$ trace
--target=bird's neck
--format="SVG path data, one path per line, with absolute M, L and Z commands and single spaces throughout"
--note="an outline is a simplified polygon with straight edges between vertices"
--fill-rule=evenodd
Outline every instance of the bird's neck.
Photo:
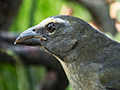
M 83 63 L 79 63 L 81 62 L 76 61 L 72 63 L 66 63 L 61 60 L 57 57 L 56 57 L 60 62 L 62 65 L 67 76 L 69 81 L 72 88 L 72 90 L 105 90 L 103 86 L 102 87 L 98 79 L 98 72 L 99 68 L 103 67 L 102 66 L 94 63 L 89 64 Z
M 64 58 L 64 59 L 68 59 L 72 61 L 73 62 L 65 62 L 58 57 L 57 57 L 54 55 L 60 62 L 62 65 L 67 76 L 69 81 L 72 88 L 72 90 L 105 90 L 105 88 L 101 85 L 100 81 L 99 74 L 100 71 L 103 66 L 104 60 L 106 58 L 101 58 L 104 57 L 103 53 L 109 54 L 107 53 L 109 53 L 106 49 L 112 46 L 109 45 L 112 45 L 113 47 L 116 46 L 111 43 L 114 43 L 110 40 L 110 43 L 108 38 L 107 38 L 103 35 L 102 35 L 98 37 L 97 36 L 94 40 L 94 37 L 90 37 L 90 39 L 93 38 L 91 42 L 88 38 L 86 39 L 83 39 L 83 42 L 82 41 L 79 41 L 75 48 L 70 51 L 70 53 L 68 52 Z M 85 42 L 84 42 L 85 40 L 87 41 Z M 101 60 L 103 60 L 103 64 L 102 61 Z M 101 38 L 104 37 L 106 38 Z M 76 51 L 78 52 L 75 52 Z M 75 60 L 72 60 L 73 59 Z
M 76 45 L 73 46 L 75 47 L 68 51 L 70 52 L 64 53 L 64 55 L 63 60 L 59 59 L 61 58 L 57 57 L 54 55 L 60 62 L 62 65 L 67 76 L 69 81 L 72 88 L 72 90 L 105 90 L 105 87 L 102 86 L 100 82 L 100 78 L 99 75 L 100 71 L 105 63 L 105 62 L 109 62 L 109 59 L 113 60 L 115 60 L 107 57 L 108 55 L 111 56 L 112 54 L 113 48 L 117 50 L 117 51 L 115 52 L 120 51 L 120 48 L 118 47 L 118 43 L 116 43 L 108 38 L 104 35 L 103 34 L 99 34 L 97 30 L 96 33 L 97 34 L 91 34 L 91 36 L 85 36 L 85 35 L 77 41 Z M 69 61 L 71 62 L 65 62 L 64 60 Z M 117 55 L 116 57 L 118 57 Z

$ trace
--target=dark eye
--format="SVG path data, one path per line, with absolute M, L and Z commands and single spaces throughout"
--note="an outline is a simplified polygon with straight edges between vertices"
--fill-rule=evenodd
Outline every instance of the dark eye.
M 51 23 L 47 25 L 47 29 L 49 32 L 53 32 L 55 29 L 55 25 L 52 23 Z

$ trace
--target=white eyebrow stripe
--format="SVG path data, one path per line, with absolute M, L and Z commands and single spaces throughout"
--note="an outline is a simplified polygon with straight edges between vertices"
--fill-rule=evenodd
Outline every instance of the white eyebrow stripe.
M 69 25 L 71 24 L 67 21 L 59 18 L 48 17 L 50 18 L 45 19 L 41 22 L 38 24 L 38 26 L 43 27 L 51 22 L 56 23 L 66 23 L 64 24 Z

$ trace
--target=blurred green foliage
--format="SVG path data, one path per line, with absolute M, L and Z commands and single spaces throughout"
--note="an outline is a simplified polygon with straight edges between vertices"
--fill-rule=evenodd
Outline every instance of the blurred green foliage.
M 85 21 L 90 21 L 91 19 L 91 17 L 89 13 L 85 8 L 81 6 L 76 3 L 72 2 L 68 2 L 63 0 L 23 0 L 23 2 L 19 10 L 18 14 L 14 20 L 13 23 L 10 28 L 11 31 L 23 31 L 30 27 L 31 26 L 38 24 L 39 22 L 46 18 L 50 16 L 57 15 L 59 15 L 61 9 L 63 4 L 67 4 L 70 7 L 72 7 L 74 13 L 73 14 L 73 15 L 81 18 L 82 19 L 87 20 Z M 30 24 L 32 21 L 32 25 Z M 33 6 L 35 7 L 32 7 Z
M 0 64 L 0 90 L 17 90 L 17 76 L 15 70 L 16 68 L 11 65 L 7 64 Z
M 21 6 L 17 16 L 13 22 L 12 26 L 11 26 L 10 30 L 18 31 L 22 31 L 28 28 L 29 26 L 30 28 L 30 20 L 31 18 L 30 16 L 33 12 L 33 16 L 32 17 L 34 18 L 32 22 L 33 22 L 33 25 L 38 24 L 42 19 L 52 15 L 56 15 L 59 14 L 59 11 L 62 4 L 61 2 L 57 2 L 57 0 L 23 0 L 23 2 Z M 33 6 L 35 6 L 33 11 L 31 11 L 32 4 L 36 4 Z

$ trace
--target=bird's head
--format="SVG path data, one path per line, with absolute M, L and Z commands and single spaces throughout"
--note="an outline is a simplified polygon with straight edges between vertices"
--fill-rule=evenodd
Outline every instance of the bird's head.
M 87 23 L 80 19 L 75 17 L 64 15 L 60 15 L 56 16 L 48 17 L 49 18 L 45 19 L 37 25 L 33 27 L 32 27 L 20 34 L 20 36 L 16 39 L 15 44 L 21 44 L 33 46 L 42 46 L 48 51 L 54 55 L 58 57 L 63 60 L 68 57 L 65 56 L 69 55 L 69 52 L 74 52 L 73 49 L 77 45 L 78 39 L 81 35 L 82 37 L 84 33 L 85 32 L 84 27 L 88 25 Z M 74 58 L 74 55 L 73 56 Z

